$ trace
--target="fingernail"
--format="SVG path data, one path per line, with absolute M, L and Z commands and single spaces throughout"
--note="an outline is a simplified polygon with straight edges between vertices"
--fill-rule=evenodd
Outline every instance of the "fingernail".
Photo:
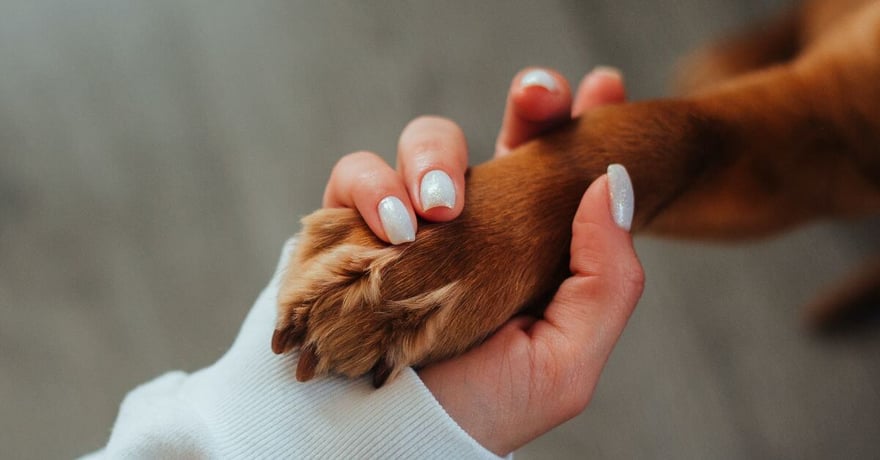
M 630 177 L 626 169 L 621 164 L 613 164 L 608 166 L 607 172 L 611 212 L 613 219 L 618 226 L 627 231 L 631 230 L 634 208 L 634 193 Z
M 399 198 L 393 196 L 389 196 L 382 199 L 378 206 L 378 210 L 381 222 L 388 238 L 392 244 L 397 244 L 414 241 L 415 237 L 415 230 L 409 214 L 405 206 Z
M 610 66 L 596 66 L 591 72 L 592 75 L 604 75 L 613 77 L 618 79 L 623 80 L 623 76 L 621 71 L 617 68 Z
M 423 211 L 442 206 L 449 208 L 453 208 L 455 204 L 455 188 L 452 180 L 444 171 L 438 170 L 432 170 L 425 174 L 422 179 L 420 186 L 420 198 Z
M 522 75 L 520 82 L 523 87 L 537 86 L 542 87 L 551 92 L 556 91 L 557 87 L 556 81 L 550 73 L 542 69 L 534 69 Z

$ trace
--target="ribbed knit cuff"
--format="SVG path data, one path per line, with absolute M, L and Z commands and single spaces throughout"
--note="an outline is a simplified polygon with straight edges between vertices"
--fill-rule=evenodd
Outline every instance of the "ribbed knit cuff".
M 121 409 L 107 453 L 125 453 L 147 457 L 149 452 L 167 454 L 176 451 L 168 442 L 184 442 L 184 453 L 198 457 L 221 458 L 444 458 L 498 458 L 468 435 L 444 410 L 414 372 L 409 368 L 391 383 L 375 390 L 366 379 L 321 378 L 301 384 L 294 379 L 297 354 L 278 356 L 271 353 L 270 345 L 276 314 L 275 300 L 282 267 L 286 264 L 293 242 L 288 242 L 273 280 L 256 301 L 231 349 L 214 365 L 188 376 L 181 373 L 168 374 L 129 393 Z M 150 438 L 150 445 L 139 442 Z M 168 420 L 179 421 L 169 426 Z

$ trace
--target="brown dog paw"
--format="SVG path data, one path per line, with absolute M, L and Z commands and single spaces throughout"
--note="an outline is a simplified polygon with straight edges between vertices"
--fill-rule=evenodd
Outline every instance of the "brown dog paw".
M 303 220 L 304 227 L 279 293 L 279 318 L 272 342 L 273 352 L 283 353 L 300 346 L 300 356 L 296 374 L 297 380 L 306 381 L 316 376 L 332 373 L 355 377 L 373 372 L 375 385 L 379 386 L 406 366 L 420 363 L 437 354 L 448 354 L 444 350 L 462 351 L 473 339 L 454 335 L 438 340 L 449 322 L 450 310 L 462 300 L 461 282 L 418 266 L 422 257 L 402 257 L 415 248 L 413 244 L 390 246 L 376 238 L 355 211 L 347 209 L 325 209 L 314 213 Z M 421 232 L 424 247 L 431 246 L 430 232 Z
M 517 312 L 545 301 L 568 273 L 567 257 L 571 234 L 571 221 L 583 191 L 596 175 L 591 168 L 573 168 L 569 157 L 545 152 L 574 152 L 574 142 L 572 125 L 553 140 L 528 144 L 515 153 L 469 169 L 464 209 L 459 217 L 446 223 L 421 222 L 414 242 L 391 247 L 374 236 L 356 211 L 349 209 L 323 209 L 303 219 L 303 230 L 279 291 L 279 317 L 271 348 L 278 354 L 300 347 L 297 378 L 303 381 L 329 373 L 355 377 L 371 372 L 378 386 L 407 366 L 421 366 L 457 355 L 483 340 Z M 607 163 L 599 156 L 592 156 L 597 171 L 603 171 Z

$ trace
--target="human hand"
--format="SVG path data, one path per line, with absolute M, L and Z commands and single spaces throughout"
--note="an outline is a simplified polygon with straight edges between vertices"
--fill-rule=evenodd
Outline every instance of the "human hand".
M 604 176 L 596 180 L 585 195 L 573 225 L 572 276 L 561 287 L 542 320 L 515 318 L 479 347 L 458 358 L 421 369 L 420 377 L 454 420 L 484 446 L 501 455 L 509 452 L 584 410 L 606 360 L 641 293 L 642 272 L 627 232 L 619 228 L 609 212 L 608 179 Z M 374 233 L 383 240 L 397 244 L 415 238 L 416 215 L 433 222 L 455 219 L 463 207 L 464 172 L 467 164 L 467 149 L 463 134 L 455 123 L 438 117 L 421 117 L 408 124 L 399 138 L 397 172 L 371 152 L 358 152 L 342 158 L 333 171 L 324 196 L 325 207 L 356 207 Z M 514 77 L 494 155 L 506 155 L 511 149 L 578 114 L 600 105 L 623 101 L 624 91 L 619 74 L 602 69 L 584 77 L 573 100 L 566 80 L 554 72 L 529 68 Z M 442 171 L 449 180 L 424 179 L 429 171 Z M 615 175 L 615 183 L 629 184 L 625 176 Z M 397 198 L 396 206 L 388 206 L 389 197 Z M 429 195 L 441 199 L 430 202 Z
M 450 119 L 433 116 L 422 116 L 410 122 L 402 132 L 398 143 L 396 169 L 387 164 L 378 154 L 366 151 L 350 153 L 339 160 L 332 171 L 323 196 L 323 208 L 356 208 L 375 235 L 384 241 L 394 244 L 412 241 L 415 237 L 418 216 L 428 221 L 443 222 L 457 218 L 464 206 L 464 176 L 468 162 L 467 144 L 462 129 Z M 494 157 L 505 155 L 521 144 L 589 109 L 602 105 L 622 102 L 626 97 L 620 73 L 608 68 L 599 68 L 582 78 L 574 100 L 568 82 L 557 72 L 528 67 L 514 77 L 509 91 L 501 129 L 497 138 Z
M 631 197 L 632 190 L 625 172 L 616 167 L 595 181 L 585 193 L 573 222 L 570 269 L 573 275 L 562 283 L 540 319 L 522 316 L 512 319 L 485 342 L 461 356 L 421 369 L 418 374 L 450 416 L 466 431 L 486 448 L 500 455 L 509 453 L 583 411 L 588 404 L 606 362 L 641 294 L 644 282 L 642 268 L 634 251 L 626 220 L 621 221 L 611 210 L 616 204 L 608 198 L 623 189 Z
M 571 270 L 574 275 L 563 283 L 541 319 L 519 317 L 512 320 L 484 343 L 464 355 L 420 370 L 420 377 L 453 419 L 483 446 L 500 455 L 509 453 L 583 411 L 589 402 L 605 363 L 641 294 L 643 283 L 643 272 L 634 252 L 629 234 L 618 226 L 609 210 L 608 176 L 596 180 L 585 194 L 573 223 Z M 501 155 L 567 118 L 568 110 L 575 116 L 594 107 L 624 100 L 624 89 L 619 75 L 603 69 L 584 77 L 572 104 L 564 80 L 553 78 L 562 89 L 559 99 L 530 98 L 534 90 L 517 85 L 523 75 L 512 85 L 496 152 Z

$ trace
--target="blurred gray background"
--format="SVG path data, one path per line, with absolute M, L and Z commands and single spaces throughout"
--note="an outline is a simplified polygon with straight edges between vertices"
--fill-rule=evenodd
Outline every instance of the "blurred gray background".
M 0 4 L 0 369 L 0 458 L 68 458 L 104 444 L 122 398 L 132 387 L 170 369 L 194 370 L 213 362 L 226 350 L 251 303 L 270 276 L 283 241 L 298 229 L 298 218 L 319 206 L 324 182 L 337 157 L 357 149 L 372 149 L 392 160 L 398 132 L 409 119 L 426 112 L 457 119 L 469 137 L 473 164 L 487 159 L 493 145 L 510 77 L 526 65 L 553 66 L 574 80 L 598 63 L 622 68 L 634 99 L 664 95 L 676 59 L 696 44 L 783 7 L 787 1 L 663 0 L 420 2 L 341 2 L 149 0 L 6 0 Z M 645 296 L 610 363 L 589 410 L 522 450 L 517 458 L 876 458 L 880 453 L 880 332 L 831 341 L 812 338 L 799 321 L 802 305 L 880 246 L 877 220 L 842 224 L 818 224 L 772 241 L 729 247 L 639 239 L 638 246 L 649 279 Z

